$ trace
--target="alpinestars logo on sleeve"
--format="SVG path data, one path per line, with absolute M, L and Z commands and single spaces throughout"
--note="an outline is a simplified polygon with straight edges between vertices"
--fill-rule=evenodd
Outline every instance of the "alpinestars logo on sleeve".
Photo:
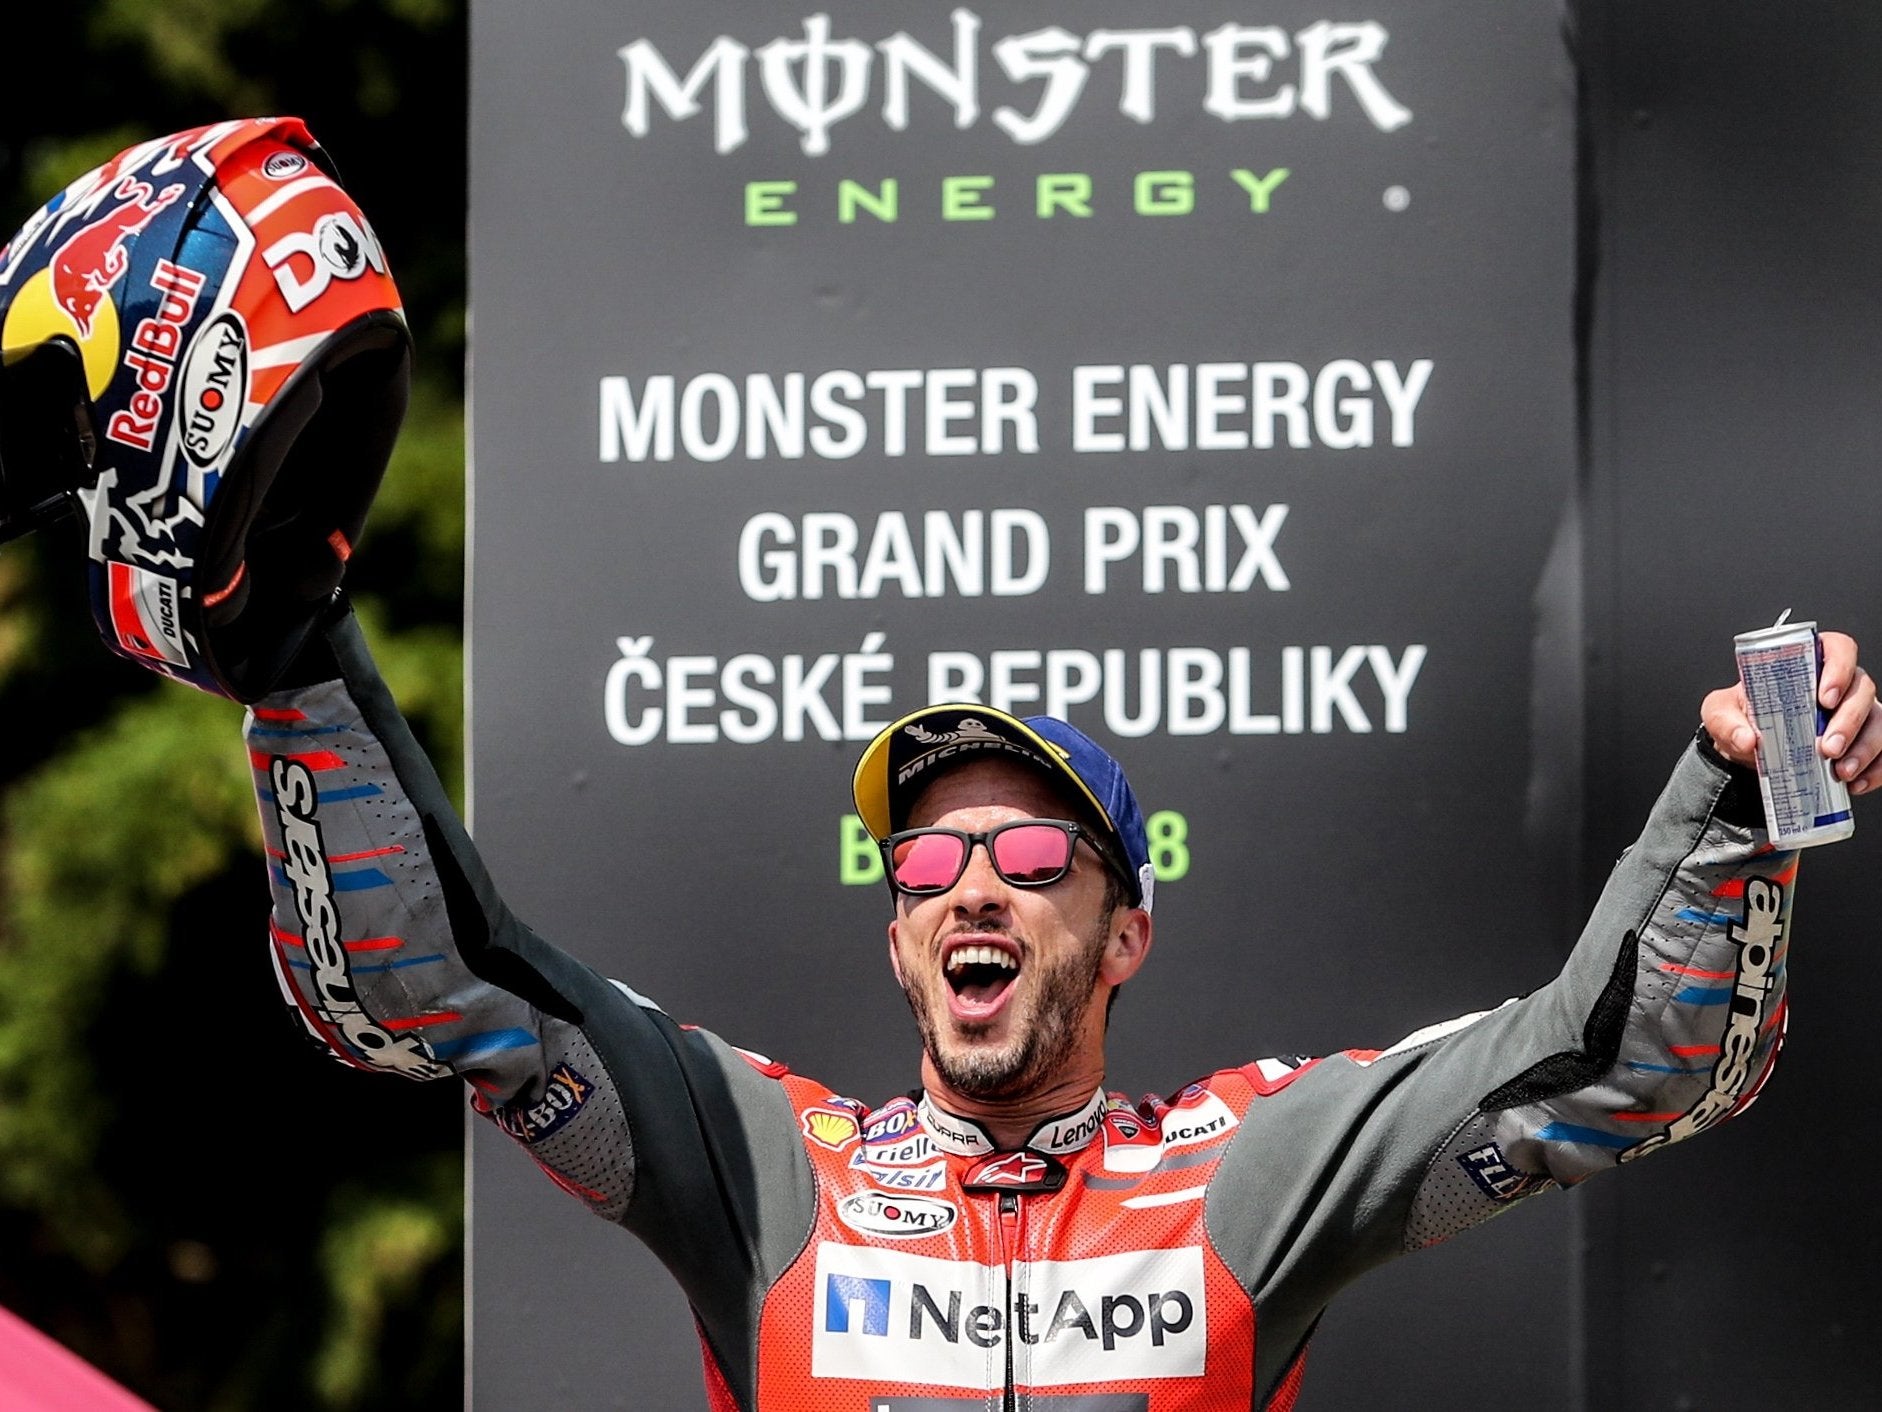
M 1769 879 L 1753 878 L 1746 882 L 1744 916 L 1729 927 L 1729 935 L 1738 948 L 1738 961 L 1725 1029 L 1709 1086 L 1698 1102 L 1664 1129 L 1620 1154 L 1623 1162 L 1705 1130 L 1730 1114 L 1741 1101 L 1753 1076 L 1753 1062 L 1761 1041 L 1770 993 L 1774 987 L 1777 954 L 1785 932 L 1783 886 Z

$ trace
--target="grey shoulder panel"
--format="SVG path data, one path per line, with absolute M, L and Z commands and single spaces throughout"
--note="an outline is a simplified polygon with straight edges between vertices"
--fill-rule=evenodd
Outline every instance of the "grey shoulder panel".
M 1757 829 L 1744 823 L 1742 778 L 1696 746 L 1681 761 L 1638 840 L 1620 860 L 1560 976 L 1526 997 L 1417 1033 L 1382 1053 L 1349 1052 L 1314 1063 L 1249 1108 L 1207 1199 L 1211 1239 L 1256 1300 L 1260 1329 L 1256 1388 L 1271 1390 L 1337 1289 L 1370 1267 L 1486 1220 L 1532 1194 L 1575 1182 L 1744 1107 L 1774 1055 L 1781 1026 L 1782 972 L 1777 894 L 1787 914 L 1792 856 L 1769 854 Z

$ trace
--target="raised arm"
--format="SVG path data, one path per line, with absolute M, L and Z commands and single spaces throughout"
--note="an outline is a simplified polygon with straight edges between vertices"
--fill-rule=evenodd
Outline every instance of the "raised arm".
M 1385 1051 L 1348 1051 L 1283 1072 L 1270 1063 L 1258 1067 L 1267 1096 L 1253 1103 L 1210 1194 L 1210 1228 L 1236 1268 L 1251 1272 L 1267 1340 L 1260 1349 L 1264 1379 L 1279 1376 L 1338 1287 L 1393 1255 L 1432 1245 L 1552 1187 L 1570 1185 L 1709 1129 L 1749 1107 L 1770 1072 L 1783 1039 L 1794 891 L 1800 855 L 1768 846 L 1742 703 L 1728 687 L 1706 698 L 1704 725 L 1680 760 L 1637 841 L 1620 857 L 1561 975 L 1526 997 L 1414 1033 Z M 1873 685 L 1855 664 L 1853 642 L 1826 643 L 1825 695 L 1836 697 L 1824 749 L 1859 793 L 1874 787 L 1882 729 Z M 1279 1217 L 1243 1221 L 1255 1209 Z
M 554 1181 L 602 1216 L 633 1229 L 680 1278 L 725 1375 L 737 1381 L 751 1362 L 739 1352 L 756 1336 L 753 1291 L 766 1285 L 801 1246 L 814 1193 L 785 1084 L 804 1083 L 700 1030 L 680 1026 L 645 999 L 544 942 L 510 912 L 381 679 L 351 612 L 325 624 L 292 681 L 252 705 L 245 726 L 274 887 L 270 942 L 283 992 L 311 1035 L 349 1066 L 421 1079 L 455 1074 L 471 1086 L 473 1106 L 517 1141 Z

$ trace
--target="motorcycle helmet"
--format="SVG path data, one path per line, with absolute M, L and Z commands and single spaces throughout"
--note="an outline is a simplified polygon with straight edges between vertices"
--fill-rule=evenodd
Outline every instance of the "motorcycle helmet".
M 289 663 L 335 592 L 380 483 L 407 406 L 412 345 L 397 291 L 375 233 L 301 119 L 281 117 L 224 121 L 135 145 L 78 179 L 31 217 L 0 253 L 0 540 L 74 512 L 87 524 L 91 609 L 108 647 L 142 666 L 241 702 L 257 700 Z

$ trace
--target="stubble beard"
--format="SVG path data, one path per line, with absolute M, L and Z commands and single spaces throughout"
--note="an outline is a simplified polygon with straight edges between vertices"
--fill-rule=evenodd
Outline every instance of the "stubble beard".
M 1082 1019 L 1100 976 L 1109 918 L 1100 918 L 1083 945 L 1043 968 L 1035 993 L 1034 1012 L 1003 1045 L 944 1043 L 940 1027 L 953 1024 L 944 997 L 931 994 L 926 977 L 904 986 L 904 994 L 915 1019 L 927 1056 L 939 1076 L 955 1092 L 974 1099 L 997 1100 L 1021 1096 L 1056 1073 L 1073 1057 L 1079 1044 Z

